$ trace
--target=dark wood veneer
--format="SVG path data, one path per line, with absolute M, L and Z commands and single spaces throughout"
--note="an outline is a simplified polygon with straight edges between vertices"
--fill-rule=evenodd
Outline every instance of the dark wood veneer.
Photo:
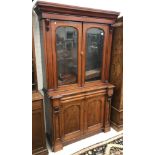
M 45 135 L 44 121 L 43 106 L 43 99 L 42 95 L 38 92 L 34 92 L 36 93 L 32 93 L 32 154 L 35 155 L 47 155 L 48 153 L 46 146 Z
M 109 75 L 110 63 L 111 51 L 112 37 L 111 24 L 114 24 L 119 14 L 118 12 L 108 11 L 86 8 L 64 5 L 38 1 L 34 8 L 38 15 L 40 20 L 40 25 L 42 44 L 42 53 L 44 62 L 43 67 L 43 71 L 45 72 L 44 85 L 45 112 L 46 118 L 46 132 L 48 139 L 49 143 L 51 147 L 54 152 L 62 149 L 66 145 L 73 142 L 78 140 L 100 132 L 102 131 L 106 132 L 110 130 L 110 120 L 111 104 L 111 100 L 113 93 L 114 85 L 109 83 Z M 57 60 L 56 37 L 56 29 L 61 26 L 73 27 L 78 31 L 77 39 L 78 37 L 77 52 L 77 83 L 69 84 L 58 86 L 58 67 Z M 101 29 L 104 33 L 103 50 L 103 54 L 102 58 L 103 62 L 100 67 L 101 73 L 101 77 L 99 80 L 86 82 L 85 80 L 86 52 L 86 33 L 89 28 L 97 28 Z
M 112 52 L 111 67 L 110 82 L 112 83 L 116 86 L 114 95 L 113 96 L 112 102 L 111 117 L 111 126 L 118 131 L 122 130 L 123 128 L 123 17 L 122 17 L 117 20 L 117 22 L 113 25 L 114 29 L 114 35 L 113 39 Z
M 40 1 L 38 2 L 37 2 L 34 8 L 37 13 L 39 14 L 43 12 L 47 12 L 50 13 L 52 12 L 60 14 L 68 14 L 80 16 L 87 16 L 100 18 L 115 19 L 118 17 L 119 13 L 119 12 L 112 11 L 108 11 L 97 9 L 87 8 L 75 6 L 60 4 L 56 3 L 52 3 Z
M 54 14 L 42 13 L 42 14 L 41 18 L 44 19 L 44 18 L 47 19 L 63 20 L 66 21 L 75 21 L 91 23 L 94 22 L 92 23 L 96 22 L 94 23 L 100 23 L 111 24 L 115 23 L 115 20 L 113 19 L 97 18 L 94 19 L 94 17 L 80 16 L 64 15 Z

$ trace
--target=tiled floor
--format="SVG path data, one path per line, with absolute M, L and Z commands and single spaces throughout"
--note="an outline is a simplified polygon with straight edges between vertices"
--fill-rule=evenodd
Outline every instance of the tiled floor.
M 97 143 L 105 140 L 115 136 L 122 133 L 124 131 L 117 132 L 111 128 L 111 131 L 106 133 L 102 133 L 104 132 L 98 134 L 85 139 L 79 141 L 71 144 L 64 147 L 63 150 L 59 151 L 55 153 L 51 152 L 51 150 L 48 145 L 49 155 L 71 155 L 71 154 L 76 152 L 84 148 Z

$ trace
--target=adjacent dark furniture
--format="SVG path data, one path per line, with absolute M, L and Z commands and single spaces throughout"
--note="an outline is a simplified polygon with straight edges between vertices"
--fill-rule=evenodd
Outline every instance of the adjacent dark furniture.
M 32 154 L 35 155 L 47 155 L 48 153 L 46 146 L 45 130 L 44 125 L 44 121 L 43 104 L 43 99 L 42 95 L 38 92 L 36 92 L 32 94 Z
M 113 39 L 112 48 L 112 52 L 111 67 L 110 78 L 110 82 L 116 86 L 115 88 L 115 92 L 112 99 L 111 120 L 111 125 L 115 130 L 119 131 L 123 129 L 123 17 L 120 18 L 116 20 L 118 21 L 113 25 L 114 29 Z
M 35 53 L 34 42 L 34 38 L 33 38 L 32 39 L 32 154 L 35 155 L 47 155 L 48 153 L 46 146 L 45 130 L 44 125 L 44 121 L 43 104 L 43 97 L 38 90 L 37 85 L 36 65 Z M 33 34 L 32 33 L 32 38 L 33 36 Z
M 53 151 L 61 150 L 63 146 L 78 140 L 103 131 L 106 132 L 110 130 L 110 119 L 111 99 L 113 92 L 114 85 L 109 83 L 109 75 L 111 51 L 112 37 L 113 29 L 111 25 L 114 24 L 119 14 L 118 12 L 107 11 L 71 6 L 38 1 L 34 9 L 38 15 L 40 24 L 40 29 L 42 49 L 43 84 L 45 88 L 43 88 L 45 99 L 46 130 L 47 136 L 50 144 Z

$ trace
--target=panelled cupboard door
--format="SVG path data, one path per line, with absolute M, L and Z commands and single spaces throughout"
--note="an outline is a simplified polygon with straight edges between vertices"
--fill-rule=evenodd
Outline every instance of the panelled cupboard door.
M 102 129 L 103 125 L 104 107 L 104 96 L 102 95 L 99 95 L 91 97 L 86 97 L 85 108 L 85 117 L 84 115 L 85 121 L 84 121 L 85 123 L 84 132 L 88 134 L 91 133 L 96 132 Z
M 105 81 L 105 77 L 104 73 L 106 69 L 106 58 L 108 51 L 108 46 L 109 28 L 107 25 L 90 23 L 83 23 L 83 29 L 82 48 L 83 53 L 82 62 L 82 84 L 83 86 L 85 82 L 89 82 L 99 80 L 104 82 Z
M 84 104 L 83 99 L 70 99 L 72 100 L 68 100 L 62 101 L 62 109 L 61 118 L 62 132 L 62 136 L 63 140 L 68 141 L 74 138 L 79 137 L 82 135 L 83 135 L 83 108 L 84 110 L 83 105 Z
M 82 23 L 78 22 L 57 21 L 55 19 L 55 21 L 51 21 L 51 26 L 52 34 L 51 32 L 52 38 L 52 50 L 53 56 L 54 78 L 53 76 L 54 82 L 54 87 L 55 89 L 60 86 L 74 84 L 78 84 L 80 87 L 81 79 L 81 49 L 82 27 Z

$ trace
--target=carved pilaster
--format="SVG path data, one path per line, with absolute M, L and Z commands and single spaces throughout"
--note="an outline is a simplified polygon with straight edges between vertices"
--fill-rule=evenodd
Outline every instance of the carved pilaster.
M 61 131 L 61 112 L 60 99 L 58 98 L 54 99 L 53 100 L 53 124 L 54 122 L 53 128 L 54 126 L 53 135 L 53 143 L 54 141 L 53 146 L 53 151 L 55 152 L 62 149 L 63 147 L 62 143 L 62 139 L 60 138 L 62 138 Z
M 112 41 L 113 32 L 113 28 L 110 24 L 109 28 L 109 32 L 107 33 L 108 35 L 108 39 L 107 37 L 108 42 L 107 49 L 106 64 L 105 77 L 104 81 L 106 84 L 109 80 L 110 67 L 111 55 Z

